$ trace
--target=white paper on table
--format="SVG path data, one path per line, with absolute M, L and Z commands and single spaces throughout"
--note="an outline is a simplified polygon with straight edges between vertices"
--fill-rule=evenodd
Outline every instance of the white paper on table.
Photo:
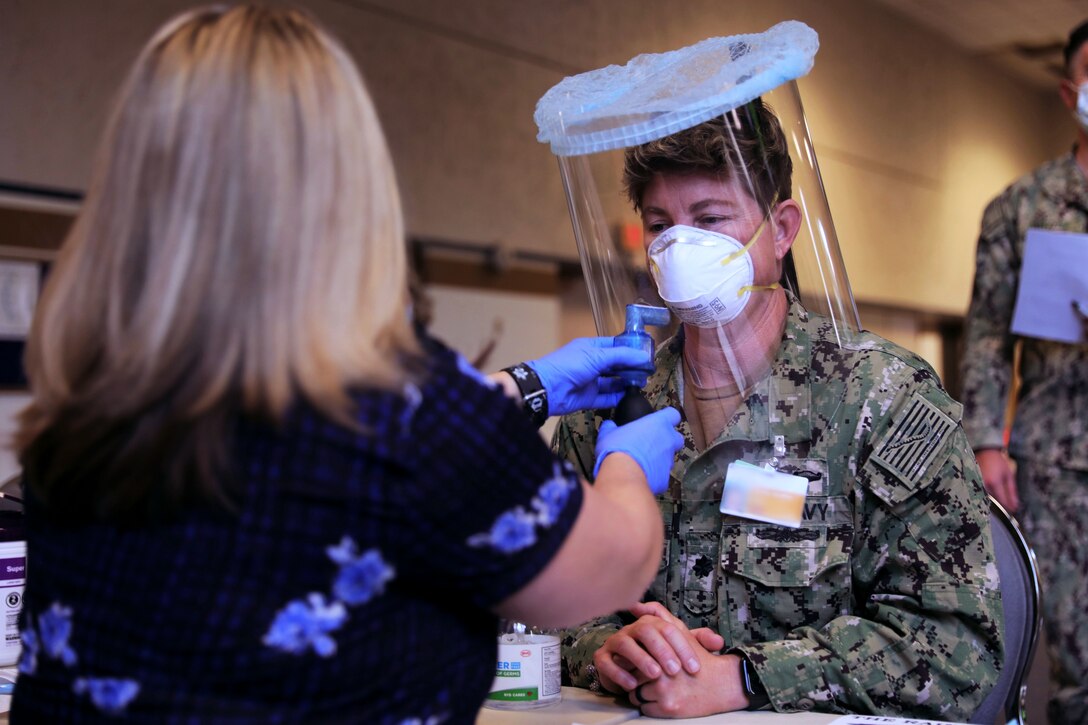
M 619 714 L 604 720 L 576 720 L 572 721 L 571 725 L 615 725 L 635 719 L 641 716 L 640 710 L 633 710 Z
M 942 725 L 941 721 L 935 721 L 922 719 L 865 715 L 845 715 L 831 721 L 828 725 Z
M 1019 335 L 1071 343 L 1084 342 L 1084 329 L 1079 318 L 1073 310 L 1072 303 L 1077 302 L 1084 313 L 1088 315 L 1088 234 L 1038 229 L 1028 229 L 1025 241 L 1024 256 L 1011 328 L 1012 332 Z

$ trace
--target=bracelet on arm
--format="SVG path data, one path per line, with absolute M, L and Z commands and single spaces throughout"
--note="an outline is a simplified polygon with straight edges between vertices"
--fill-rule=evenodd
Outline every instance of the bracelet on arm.
M 548 404 L 547 393 L 537 373 L 524 362 L 502 369 L 511 375 L 517 385 L 522 397 L 523 406 L 531 421 L 538 428 L 542 426 L 548 417 Z
M 612 694 L 603 689 L 600 679 L 599 673 L 595 665 L 591 663 L 586 665 L 584 672 L 589 679 L 588 686 L 588 690 L 598 695 L 609 695 Z

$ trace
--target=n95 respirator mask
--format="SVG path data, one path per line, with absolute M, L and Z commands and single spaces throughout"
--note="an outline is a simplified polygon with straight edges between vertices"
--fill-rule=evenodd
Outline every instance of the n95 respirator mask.
M 748 249 L 762 231 L 762 225 L 747 245 L 728 235 L 683 225 L 675 225 L 666 230 L 651 243 L 647 251 L 650 269 L 661 298 L 682 322 L 698 327 L 711 328 L 726 324 L 740 315 L 750 299 L 754 283 L 754 265 Z

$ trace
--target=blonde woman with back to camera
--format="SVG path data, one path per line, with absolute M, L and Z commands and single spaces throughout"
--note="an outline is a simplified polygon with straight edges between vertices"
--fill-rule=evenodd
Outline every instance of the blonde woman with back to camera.
M 389 154 L 370 98 L 343 47 L 298 10 L 247 6 L 191 10 L 166 24 L 148 43 L 128 76 L 108 128 L 83 209 L 48 280 L 27 347 L 32 401 L 21 417 L 15 442 L 24 468 L 30 564 L 22 620 L 23 649 L 12 722 L 62 722 L 120 715 L 133 722 L 472 722 L 492 679 L 498 617 L 559 627 L 635 602 L 656 571 L 663 531 L 652 492 L 663 489 L 679 438 L 673 408 L 605 432 L 597 449 L 598 481 L 591 488 L 550 452 L 533 425 L 543 415 L 614 405 L 619 396 L 611 371 L 650 364 L 643 352 L 609 347 L 602 339 L 577 340 L 541 359 L 486 377 L 411 325 L 401 210 Z M 529 417 L 520 402 L 527 392 L 548 403 Z

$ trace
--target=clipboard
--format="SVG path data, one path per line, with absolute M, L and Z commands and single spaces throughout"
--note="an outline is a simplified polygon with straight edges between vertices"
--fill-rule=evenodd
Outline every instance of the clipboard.
M 1075 303 L 1084 314 L 1088 315 L 1088 234 L 1032 228 L 1026 233 L 1023 262 L 1010 331 L 1014 334 L 1068 343 L 1086 343 L 1084 326 L 1074 307 Z

